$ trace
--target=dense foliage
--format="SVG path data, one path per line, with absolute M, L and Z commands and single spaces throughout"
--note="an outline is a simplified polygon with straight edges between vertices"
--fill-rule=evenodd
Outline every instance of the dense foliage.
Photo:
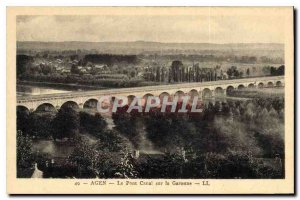
M 126 112 L 121 108 L 112 116 L 115 126 L 112 130 L 108 129 L 105 119 L 98 113 L 88 113 L 66 107 L 56 112 L 43 113 L 38 111 L 30 112 L 18 108 L 17 118 L 18 134 L 18 157 L 18 171 L 22 172 L 20 177 L 26 177 L 26 169 L 32 169 L 33 161 L 38 162 L 38 166 L 44 173 L 44 177 L 63 178 L 67 177 L 86 178 L 93 178 L 97 177 L 106 178 L 284 178 L 284 97 L 277 96 L 275 97 L 258 97 L 248 100 L 232 100 L 209 102 L 205 103 L 201 113 L 161 113 L 158 108 L 154 108 L 148 113 Z M 32 141 L 41 138 L 61 143 L 60 139 L 67 139 L 68 143 L 65 144 L 74 146 L 71 154 L 63 158 L 55 158 L 59 161 L 51 164 L 51 156 L 38 153 L 32 151 Z M 140 149 L 140 155 L 134 153 L 133 149 Z
M 87 86 L 108 87 L 112 87 L 116 88 L 123 87 L 132 87 L 183 82 L 199 82 L 214 81 L 228 79 L 243 78 L 259 76 L 273 76 L 284 75 L 284 65 L 278 65 L 283 63 L 282 60 L 274 60 L 266 58 L 258 59 L 252 56 L 232 57 L 228 58 L 225 63 L 221 64 L 217 57 L 210 55 L 190 55 L 186 57 L 181 55 L 176 57 L 169 55 L 153 57 L 148 55 L 123 55 L 86 53 L 82 53 L 62 55 L 53 55 L 49 52 L 43 54 L 29 55 L 21 54 L 17 56 L 17 74 L 18 80 L 50 83 L 73 84 L 78 84 Z M 269 63 L 262 65 L 260 63 Z
M 137 64 L 138 60 L 136 55 L 119 55 L 101 54 L 87 54 L 86 56 L 85 54 L 84 61 L 86 62 L 90 62 L 100 64 L 108 64 L 106 65 L 111 66 L 114 64 L 122 62 L 126 62 L 128 64 Z

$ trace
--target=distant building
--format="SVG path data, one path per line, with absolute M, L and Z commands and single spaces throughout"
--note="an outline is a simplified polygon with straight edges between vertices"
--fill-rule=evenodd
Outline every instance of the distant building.
M 80 71 L 84 73 L 88 72 L 87 71 L 86 69 L 82 68 Z
M 60 59 L 56 59 L 57 64 L 58 63 L 62 63 L 63 61 Z
M 60 72 L 65 73 L 71 73 L 71 70 L 69 69 L 64 69 Z
M 107 65 L 95 65 L 95 69 L 98 70 L 107 70 Z

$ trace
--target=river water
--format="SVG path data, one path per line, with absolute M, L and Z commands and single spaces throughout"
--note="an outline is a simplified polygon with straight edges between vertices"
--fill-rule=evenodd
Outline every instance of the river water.
M 34 86 L 28 85 L 17 85 L 17 96 L 21 96 L 36 95 L 48 94 L 52 94 L 63 93 L 70 92 L 73 90 L 60 89 L 56 89 L 49 87 Z
M 71 145 L 67 145 L 64 143 L 54 142 L 53 140 L 41 139 L 37 139 L 39 140 L 34 140 L 33 145 L 33 151 L 38 153 L 47 154 L 53 158 L 59 158 L 68 157 L 72 152 L 75 146 Z M 18 83 L 17 88 L 17 96 L 41 95 L 44 94 L 52 94 L 65 93 L 74 91 L 78 91 L 81 89 L 75 88 L 66 88 L 68 89 L 60 88 L 59 89 L 55 88 L 46 86 L 24 85 L 19 85 Z M 103 116 L 106 121 L 108 125 L 108 129 L 112 129 L 115 125 L 111 117 L 111 115 L 106 115 L 104 116 Z M 89 141 L 95 142 L 93 138 L 89 137 L 88 136 Z

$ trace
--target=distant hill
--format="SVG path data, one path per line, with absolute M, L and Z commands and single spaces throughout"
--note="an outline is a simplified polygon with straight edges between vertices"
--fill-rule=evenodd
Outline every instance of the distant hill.
M 222 55 L 227 54 L 242 55 L 265 56 L 277 57 L 276 56 L 282 57 L 284 54 L 284 44 L 272 43 L 240 43 L 224 44 L 202 43 L 171 43 L 149 42 L 145 41 L 127 42 L 81 42 L 77 41 L 57 42 L 52 42 L 19 41 L 17 44 L 17 51 L 31 50 L 40 51 L 47 50 L 52 51 L 75 50 L 95 50 L 100 53 L 123 54 L 139 54 L 143 53 L 174 54 L 181 54 L 179 53 L 188 54 L 218 54 Z

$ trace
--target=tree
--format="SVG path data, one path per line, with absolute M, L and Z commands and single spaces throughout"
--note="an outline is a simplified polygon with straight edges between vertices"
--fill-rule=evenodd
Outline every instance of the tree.
M 30 133 L 28 134 L 35 136 L 39 138 L 47 138 L 51 137 L 52 129 L 51 122 L 52 124 L 53 116 L 47 113 L 39 114 L 35 112 L 30 114 Z
M 67 137 L 67 138 L 71 138 L 78 132 L 79 124 L 80 124 L 79 117 L 76 111 L 69 107 L 65 107 L 67 108 L 60 109 L 59 111 L 53 120 L 52 124 L 53 130 L 53 138 L 56 139 L 61 139 Z
M 173 149 L 177 147 L 184 147 L 189 145 L 192 141 L 196 133 L 196 130 L 194 124 L 190 122 L 187 116 L 174 114 L 175 113 L 161 113 L 157 112 L 156 114 L 150 115 L 146 118 L 146 123 L 147 137 L 155 146 L 160 148 L 169 150 Z
M 252 103 L 248 103 L 245 109 L 245 111 L 243 117 L 244 121 L 249 123 L 252 122 L 253 122 L 254 116 L 255 118 L 254 105 Z
M 41 71 L 44 75 L 48 75 L 48 74 L 52 73 L 53 69 L 52 67 L 48 65 L 40 64 L 40 67 Z
M 240 75 L 239 71 L 238 71 L 236 66 L 230 66 L 232 67 L 228 69 L 227 72 L 228 76 L 231 78 L 235 78 L 240 76 Z
M 121 111 L 122 110 L 117 110 L 117 112 L 115 113 L 113 113 L 112 117 L 115 125 L 115 129 L 117 130 L 123 135 L 131 141 L 135 147 L 137 147 L 139 142 L 139 133 L 137 129 L 137 124 L 141 121 L 138 121 L 140 117 L 135 116 L 135 114 L 133 114 Z
M 242 78 L 243 76 L 243 72 L 241 71 L 240 70 L 238 77 Z
M 248 67 L 246 73 L 249 78 L 250 75 L 250 69 Z
M 17 130 L 20 130 L 24 133 L 22 134 L 29 134 L 30 130 L 30 114 L 28 110 L 22 107 L 21 108 L 17 107 Z
M 277 71 L 275 67 L 271 66 L 270 68 L 270 72 L 271 76 L 276 76 L 277 75 Z
M 107 130 L 98 135 L 98 139 L 95 145 L 95 148 L 100 151 L 107 152 L 119 152 L 126 149 L 132 149 L 131 144 L 131 142 L 126 138 L 118 133 L 117 131 L 113 130 Z
M 171 68 L 172 78 L 174 82 L 178 82 L 182 80 L 180 80 L 181 75 L 181 71 L 183 67 L 183 63 L 180 61 L 176 60 L 172 62 Z
M 283 65 L 281 65 L 281 66 L 277 68 L 272 66 L 271 68 L 270 66 L 270 72 L 271 76 L 275 76 L 284 75 L 284 70 L 285 66 Z
M 75 67 L 74 63 L 71 68 L 71 73 L 74 74 L 79 74 L 80 72 L 80 71 L 76 65 Z
M 32 151 L 32 141 L 30 137 L 30 136 L 23 134 L 22 131 L 18 131 L 17 134 L 17 177 L 21 178 L 24 177 L 30 177 L 31 173 L 30 174 L 30 170 L 33 166 L 34 157 Z M 29 174 L 28 174 L 25 172 L 29 170 Z
M 285 69 L 284 71 L 285 65 L 281 65 L 277 70 L 277 75 L 284 75 L 284 73 Z
M 69 156 L 68 160 L 75 163 L 77 167 L 77 171 L 78 171 L 77 177 L 82 178 L 95 178 L 97 174 L 94 167 L 98 161 L 97 154 L 99 153 L 91 147 L 87 141 L 81 137 L 78 137 L 76 143 L 74 150 L 70 156 Z
M 80 126 L 86 130 L 89 133 L 96 136 L 101 133 L 106 129 L 107 125 L 107 124 L 103 117 L 98 113 L 97 113 L 94 115 L 92 115 L 88 113 L 84 112 L 80 112 L 79 114 L 80 118 Z
M 33 58 L 32 56 L 22 55 L 17 55 L 16 59 L 17 65 L 16 63 L 17 67 L 17 76 L 19 77 L 25 73 L 29 64 L 33 62 Z
M 123 158 L 122 156 L 120 164 L 116 167 L 115 172 L 114 174 L 116 178 L 138 178 L 138 173 L 135 166 L 135 162 L 133 157 L 130 153 L 126 152 L 125 151 Z

